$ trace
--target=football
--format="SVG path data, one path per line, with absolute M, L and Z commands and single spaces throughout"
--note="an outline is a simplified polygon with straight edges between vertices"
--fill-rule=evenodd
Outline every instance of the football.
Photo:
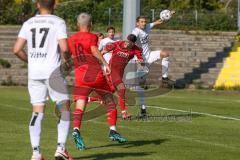
M 166 9 L 166 10 L 161 11 L 160 14 L 160 18 L 163 22 L 164 21 L 171 19 L 172 16 L 171 11 Z

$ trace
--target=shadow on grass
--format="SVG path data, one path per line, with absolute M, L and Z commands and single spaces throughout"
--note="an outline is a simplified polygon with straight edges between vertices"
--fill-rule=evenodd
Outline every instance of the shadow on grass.
M 150 155 L 154 152 L 140 152 L 134 153 L 122 152 L 118 152 L 116 153 L 102 153 L 85 156 L 75 157 L 74 160 L 86 159 L 97 160 L 109 160 L 117 158 L 123 158 L 123 159 L 127 157 L 135 157 L 137 160 L 137 157 L 141 157 Z
M 152 154 L 155 152 L 140 152 L 134 153 L 118 152 L 116 153 L 102 153 L 85 156 L 75 157 L 74 159 L 78 160 L 79 159 L 84 159 L 101 160 L 119 158 L 123 158 L 123 159 L 127 157 L 135 157 L 136 160 L 139 157 L 147 156 Z M 167 141 L 170 141 L 167 139 L 157 139 L 155 140 L 144 140 L 130 141 L 126 143 L 121 144 L 117 143 L 105 145 L 100 146 L 92 147 L 87 148 L 87 150 L 92 149 L 107 148 L 107 147 L 111 148 L 112 147 L 116 147 L 128 148 L 140 146 L 150 145 L 152 144 L 157 146 Z M 118 148 L 120 149 L 122 148 Z
M 140 146 L 149 145 L 153 144 L 156 145 L 160 145 L 160 144 L 170 140 L 167 139 L 158 139 L 154 140 L 144 140 L 130 141 L 126 143 L 121 144 L 117 143 L 100 146 L 86 148 L 89 149 L 95 149 L 99 148 L 112 147 L 118 146 L 119 147 L 128 148 Z

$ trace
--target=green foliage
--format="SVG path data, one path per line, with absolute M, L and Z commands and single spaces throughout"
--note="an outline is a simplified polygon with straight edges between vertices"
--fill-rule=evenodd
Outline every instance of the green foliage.
M 172 9 L 177 11 L 177 13 L 166 25 L 161 25 L 161 29 L 171 29 L 194 30 L 222 30 L 226 31 L 237 30 L 237 1 L 231 1 L 228 9 L 225 9 L 226 1 L 216 0 L 176 0 L 172 1 L 168 0 L 141 0 L 141 14 L 152 20 L 152 14 L 151 9 L 155 9 L 155 17 L 158 18 L 159 16 L 159 12 L 164 9 Z M 111 25 L 117 28 L 117 31 L 121 31 L 122 25 L 123 14 L 122 12 L 123 0 L 117 0 L 113 1 L 109 0 L 59 0 L 60 3 L 58 4 L 56 9 L 55 14 L 65 19 L 69 27 L 73 30 L 77 30 L 76 23 L 77 17 L 80 12 L 86 12 L 90 13 L 93 17 L 93 30 L 96 31 L 105 32 L 106 26 Z M 1 3 L 0 8 L 0 24 L 21 24 L 29 17 L 33 15 L 35 11 L 34 6 L 32 0 L 17 0 L 21 2 L 21 6 L 20 4 L 13 0 L 0 0 Z M 111 12 L 110 23 L 109 21 L 109 8 L 111 8 Z M 196 19 L 195 11 L 198 11 L 198 18 Z
M 7 60 L 1 59 L 0 60 L 0 65 L 4 68 L 10 68 L 11 66 L 11 65 Z
M 0 24 L 21 24 L 28 18 L 33 15 L 34 11 L 34 5 L 32 2 L 32 0 L 22 0 L 21 3 L 22 4 L 19 4 L 13 0 L 9 0 L 9 1 L 2 0 L 0 10 Z
M 86 12 L 91 14 L 93 18 L 93 23 L 95 24 L 93 30 L 102 30 L 102 25 L 105 29 L 109 22 L 108 21 L 108 8 L 112 8 L 111 26 L 112 25 L 117 26 L 121 26 L 122 22 L 122 13 L 121 15 L 122 7 L 122 1 L 120 0 L 116 0 L 115 3 L 111 3 L 111 1 L 109 0 L 96 0 L 94 1 L 79 1 L 76 3 L 77 2 L 60 3 L 57 8 L 55 13 L 66 20 L 72 30 L 76 30 L 76 26 L 77 16 L 82 12 Z

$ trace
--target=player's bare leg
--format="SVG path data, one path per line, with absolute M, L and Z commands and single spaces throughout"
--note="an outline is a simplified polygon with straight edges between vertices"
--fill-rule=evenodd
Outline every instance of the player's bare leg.
M 124 83 L 119 83 L 121 84 L 118 84 L 116 88 L 117 88 L 117 91 L 119 103 L 120 109 L 121 109 L 122 119 L 126 120 L 127 119 L 131 119 L 131 115 L 127 112 L 127 109 L 125 99 L 125 95 L 126 89 Z
M 170 56 L 168 52 L 164 51 L 161 51 L 160 53 L 160 57 L 162 61 L 162 83 L 165 84 L 170 85 L 168 86 L 172 86 L 176 83 L 174 81 L 170 80 L 168 76 L 169 62 L 169 56 Z
M 107 108 L 107 117 L 109 128 L 110 128 L 109 137 L 112 141 L 116 141 L 120 143 L 124 143 L 128 141 L 125 137 L 123 137 L 118 133 L 116 128 L 117 118 L 117 112 L 116 105 L 113 98 L 112 94 L 108 94 L 104 96 L 104 103 Z
M 82 150 L 86 149 L 85 148 L 85 145 L 80 133 L 80 131 L 82 119 L 87 101 L 82 99 L 80 99 L 76 101 L 76 105 L 75 110 L 73 114 L 73 128 L 74 130 L 72 134 L 74 140 L 76 145 L 77 149 Z
M 44 160 L 44 159 L 40 151 L 40 143 L 41 127 L 42 121 L 44 114 L 44 103 L 40 103 L 38 104 L 33 104 L 33 108 L 32 117 L 29 125 L 30 139 L 32 147 L 33 152 L 32 157 L 31 159 L 34 160 Z

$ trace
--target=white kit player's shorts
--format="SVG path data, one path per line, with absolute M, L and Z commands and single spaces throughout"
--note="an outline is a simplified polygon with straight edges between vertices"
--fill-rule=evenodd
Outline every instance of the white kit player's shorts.
M 145 57 L 145 62 L 149 64 L 147 65 L 150 65 L 156 61 L 160 59 L 161 59 L 160 54 L 161 50 L 157 50 L 159 51 L 152 51 L 148 53 Z
M 44 105 L 47 100 L 48 100 L 48 95 L 54 102 L 58 103 L 61 102 L 65 100 L 69 100 L 68 90 L 67 89 L 66 82 L 62 77 L 62 79 L 57 81 L 59 88 L 62 88 L 60 89 L 53 89 L 49 83 L 49 79 L 45 79 L 39 80 L 29 79 L 28 82 L 28 89 L 30 96 L 31 101 L 30 99 L 32 105 Z
M 110 62 L 112 55 L 112 53 L 107 53 L 103 55 L 104 58 L 109 65 L 109 63 Z

